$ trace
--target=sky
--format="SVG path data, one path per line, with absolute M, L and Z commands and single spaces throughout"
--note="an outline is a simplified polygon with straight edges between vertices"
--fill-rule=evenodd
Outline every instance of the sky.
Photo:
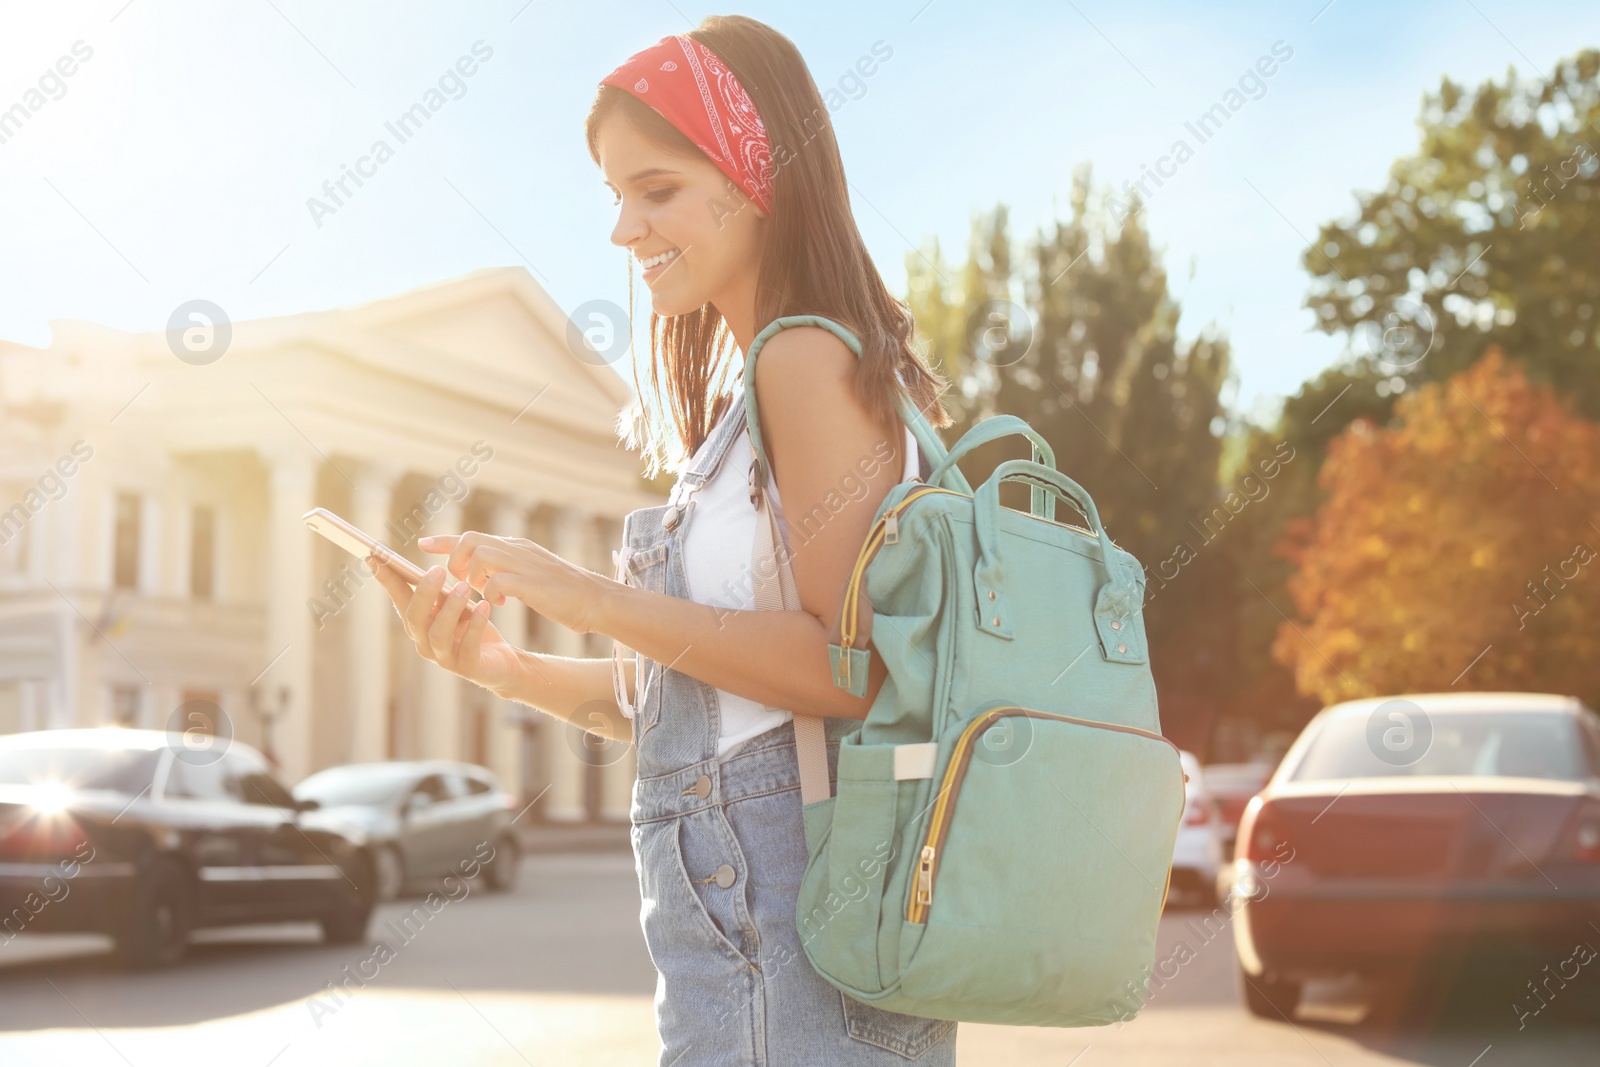
M 1259 418 L 1342 354 L 1343 341 L 1313 331 L 1301 254 L 1319 225 L 1351 214 L 1357 190 L 1382 188 L 1392 160 L 1417 148 L 1420 99 L 1446 76 L 1472 87 L 1515 69 L 1530 78 L 1600 38 L 1600 4 L 1535 0 L 1208 2 L 825 0 L 704 8 L 681 0 L 320 3 L 304 0 L 108 0 L 82 3 L 0 0 L 0 114 L 43 87 L 44 104 L 0 144 L 0 339 L 47 346 L 53 319 L 85 320 L 131 331 L 161 330 L 187 301 L 210 300 L 234 321 L 357 305 L 495 266 L 524 265 L 566 312 L 597 299 L 628 307 L 626 254 L 608 240 L 617 212 L 582 139 L 582 122 L 599 79 L 633 53 L 712 14 L 739 13 L 767 22 L 795 42 L 822 91 L 839 86 L 845 99 L 833 114 L 859 229 L 891 290 L 905 294 L 905 257 L 936 236 L 949 258 L 964 255 L 972 213 L 1008 204 L 1014 236 L 1024 240 L 1066 213 L 1074 166 L 1092 163 L 1096 183 L 1119 189 L 1159 164 L 1169 175 L 1146 202 L 1146 223 L 1163 254 L 1187 339 L 1213 323 L 1231 337 L 1237 369 L 1236 409 Z M 311 203 L 382 138 L 395 150 L 332 212 Z M 446 103 L 402 143 L 385 127 L 445 78 Z M 1185 126 L 1242 84 L 1245 103 L 1203 142 Z M 870 77 L 849 81 L 858 59 L 888 52 Z M 1175 167 L 1169 152 L 1181 137 L 1194 151 Z

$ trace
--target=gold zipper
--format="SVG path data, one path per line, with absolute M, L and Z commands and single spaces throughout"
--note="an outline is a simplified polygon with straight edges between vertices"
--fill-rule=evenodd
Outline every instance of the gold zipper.
M 938 487 L 928 486 L 910 492 L 898 503 L 881 514 L 869 530 L 849 579 L 840 611 L 841 651 L 846 654 L 851 649 L 858 630 L 859 595 L 866 568 L 881 545 L 897 544 L 899 539 L 898 529 L 900 514 L 913 501 L 931 493 L 947 493 L 972 499 L 969 495 Z M 1098 538 L 1090 531 L 1064 522 L 1047 520 L 1029 513 L 1017 512 L 1055 526 L 1070 530 L 1098 543 Z M 848 672 L 848 658 L 845 654 L 844 659 Z
M 916 879 L 915 896 L 916 903 L 923 906 L 931 904 L 932 892 L 932 866 L 935 853 L 934 845 L 924 845 L 921 851 Z
M 1163 735 L 1135 727 L 1090 720 L 1017 706 L 1000 706 L 992 709 L 977 717 L 963 729 L 957 739 L 944 775 L 944 782 L 935 804 L 924 843 L 920 851 L 913 892 L 908 905 L 906 919 L 912 922 L 924 922 L 932 899 L 934 878 L 949 824 L 949 812 L 954 796 L 970 762 L 972 738 L 1001 718 L 1012 715 L 1051 719 L 1085 726 L 1123 732 L 1162 741 L 1178 752 L 1177 746 Z M 1170 864 L 1162 901 L 1163 909 L 1170 882 Z M 1178 820 L 1183 816 L 1180 808 Z
M 909 492 L 905 498 L 881 515 L 869 530 L 848 583 L 841 609 L 840 627 L 841 633 L 840 648 L 846 652 L 850 650 L 857 632 L 857 620 L 860 586 L 868 563 L 881 545 L 898 543 L 898 514 L 914 500 L 931 493 L 944 493 L 965 496 L 952 490 L 929 486 Z

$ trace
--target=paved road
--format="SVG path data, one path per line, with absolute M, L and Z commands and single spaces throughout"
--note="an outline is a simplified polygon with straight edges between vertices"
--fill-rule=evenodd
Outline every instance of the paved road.
M 384 907 L 373 926 L 393 950 L 364 967 L 374 978 L 335 996 L 327 991 L 374 954 L 370 948 L 324 948 L 310 926 L 211 932 L 178 969 L 133 979 L 111 970 L 96 939 L 21 938 L 0 948 L 0 1066 L 166 1067 L 191 1064 L 270 1067 L 328 1064 L 439 1065 L 654 1064 L 653 970 L 642 943 L 631 857 L 625 853 L 530 857 L 518 892 L 501 898 L 478 890 L 399 933 L 394 926 L 419 900 Z M 1364 990 L 1332 984 L 1316 989 L 1294 1023 L 1255 1021 L 1237 1003 L 1230 933 L 1202 925 L 1202 913 L 1177 913 L 1164 918 L 1159 956 L 1173 973 L 1138 1019 L 1123 1026 L 1074 1031 L 962 1024 L 958 1049 L 963 1066 L 1226 1065 L 1230 1067 L 1340 1067 L 1379 1064 L 1424 1064 L 1436 1067 L 1512 1067 L 1600 1063 L 1600 962 L 1592 964 L 1520 1031 L 1506 989 L 1449 1003 L 1442 1018 L 1399 1031 L 1362 1023 Z

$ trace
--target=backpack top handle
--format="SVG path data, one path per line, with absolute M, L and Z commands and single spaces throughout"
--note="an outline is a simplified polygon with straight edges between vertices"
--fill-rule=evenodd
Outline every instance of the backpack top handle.
M 1132 625 L 1134 615 L 1143 610 L 1138 586 L 1126 567 L 1125 555 L 1112 544 L 1090 494 L 1070 477 L 1052 468 L 1025 460 L 1013 459 L 1002 462 L 974 495 L 973 512 L 978 557 L 974 571 L 974 586 L 978 599 L 978 629 L 1009 640 L 1014 636 L 1006 589 L 1007 578 L 1001 556 L 999 485 L 1006 480 L 1025 480 L 1052 493 L 1078 509 L 1087 520 L 1100 548 L 1100 560 L 1107 579 L 1097 592 L 1093 614 L 1105 660 L 1139 665 L 1147 661 L 1140 627 Z M 1030 575 L 1011 575 L 1014 580 L 1028 582 Z
M 769 482 L 769 466 L 761 441 L 754 380 L 756 358 L 766 339 L 787 327 L 805 325 L 822 327 L 833 333 L 849 347 L 859 360 L 862 356 L 862 345 L 852 332 L 833 320 L 817 315 L 794 315 L 776 318 L 760 331 L 752 341 L 743 369 L 744 401 L 750 443 L 754 457 L 751 474 L 752 494 L 762 491 Z M 944 487 L 971 497 L 973 490 L 955 464 L 945 464 L 948 454 L 941 440 L 921 412 L 909 403 L 909 398 L 901 393 L 896 395 L 896 407 L 902 421 L 910 427 L 919 446 L 945 482 Z M 939 484 L 930 476 L 930 484 Z
M 955 465 L 958 460 L 975 447 L 1006 436 L 1019 435 L 1027 437 L 1032 444 L 1032 461 L 1054 469 L 1055 465 L 1053 450 L 1046 439 L 1019 417 L 1006 413 L 985 418 L 967 431 L 951 448 L 945 458 L 930 473 L 928 480 L 929 485 L 938 485 L 946 469 Z M 1054 522 L 1056 496 L 1041 485 L 1031 483 L 1031 513 Z

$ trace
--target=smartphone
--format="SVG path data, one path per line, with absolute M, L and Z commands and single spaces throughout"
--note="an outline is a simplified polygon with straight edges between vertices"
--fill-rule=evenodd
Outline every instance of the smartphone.
M 310 528 L 351 553 L 363 559 L 373 554 L 392 567 L 414 586 L 424 580 L 425 572 L 396 551 L 325 508 L 315 508 L 303 514 L 303 520 Z M 468 604 L 474 603 L 480 598 L 469 586 L 466 590 Z M 448 592 L 456 583 L 448 574 L 443 591 Z

